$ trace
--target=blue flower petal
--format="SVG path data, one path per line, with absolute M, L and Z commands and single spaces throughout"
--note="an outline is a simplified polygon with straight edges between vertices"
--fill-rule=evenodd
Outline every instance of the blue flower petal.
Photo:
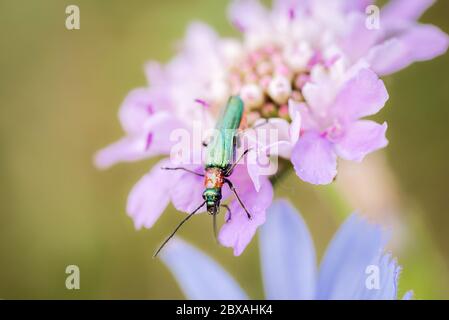
M 381 256 L 377 264 L 372 265 L 378 268 L 376 271 L 378 271 L 379 280 L 378 287 L 367 286 L 363 286 L 363 287 L 358 295 L 357 299 L 370 300 L 395 300 L 397 297 L 397 290 L 398 280 L 401 269 L 398 265 L 396 260 L 390 254 L 386 254 Z
M 352 214 L 341 227 L 330 244 L 324 257 L 321 264 L 318 282 L 318 299 L 367 299 L 372 297 L 366 292 L 370 286 L 366 284 L 371 273 L 373 266 L 379 271 L 379 283 L 387 286 L 382 289 L 386 297 L 391 297 L 395 291 L 397 278 L 395 264 L 391 265 L 387 260 L 382 258 L 382 253 L 388 237 L 381 227 L 376 225 L 370 224 L 358 215 Z M 385 277 L 390 278 L 390 280 L 385 279 Z
M 268 210 L 266 222 L 260 230 L 260 249 L 264 286 L 267 299 L 313 299 L 315 293 L 316 271 L 316 263 L 315 252 L 312 240 L 307 227 L 300 215 L 287 201 L 275 201 Z
M 174 238 L 168 244 L 160 253 L 161 259 L 170 270 L 176 279 L 182 290 L 187 298 L 193 300 L 244 300 L 248 299 L 246 294 L 232 277 L 219 265 L 212 259 L 199 250 L 183 241 L 178 238 Z
M 408 291 L 404 294 L 404 295 L 402 299 L 403 300 L 412 300 L 414 296 L 414 294 L 412 290 Z

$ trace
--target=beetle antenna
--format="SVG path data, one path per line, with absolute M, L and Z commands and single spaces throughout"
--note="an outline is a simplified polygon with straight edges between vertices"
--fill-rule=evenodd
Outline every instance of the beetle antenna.
M 206 202 L 205 200 L 200 206 L 191 213 L 185 218 L 181 221 L 175 229 L 163 243 L 156 252 L 153 257 L 154 258 L 156 258 L 159 253 L 164 247 L 173 237 L 183 224 L 189 220 L 190 218 L 202 208 Z

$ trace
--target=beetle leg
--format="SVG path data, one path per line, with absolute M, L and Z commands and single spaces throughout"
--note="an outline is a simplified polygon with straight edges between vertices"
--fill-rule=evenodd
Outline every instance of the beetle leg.
M 225 222 L 227 223 L 231 220 L 232 214 L 230 207 L 227 205 L 222 205 L 222 207 L 224 207 L 227 211 L 227 217 Z
M 213 215 L 213 229 L 214 237 L 217 243 L 218 243 L 218 239 L 217 222 L 217 218 L 216 220 L 217 213 L 216 213 L 214 214 Z
M 229 187 L 236 197 L 238 201 L 246 213 L 248 218 L 248 219 L 252 219 L 251 215 L 243 203 L 238 194 L 235 188 L 230 180 L 225 178 L 224 181 Z
M 236 162 L 234 162 L 230 168 L 225 172 L 225 176 L 227 177 L 231 175 L 233 171 L 236 166 L 251 150 L 251 148 L 247 149 L 246 149 Z

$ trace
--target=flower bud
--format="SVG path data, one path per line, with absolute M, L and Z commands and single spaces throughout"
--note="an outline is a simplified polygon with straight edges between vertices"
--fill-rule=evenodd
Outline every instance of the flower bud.
M 262 105 L 264 101 L 264 97 L 262 89 L 257 85 L 255 84 L 246 84 L 241 88 L 240 95 L 245 104 L 246 108 L 252 109 L 256 108 Z
M 288 100 L 292 91 L 291 85 L 289 80 L 286 77 L 277 75 L 273 78 L 270 83 L 268 87 L 268 93 L 271 98 L 278 104 L 283 104 L 287 103 Z

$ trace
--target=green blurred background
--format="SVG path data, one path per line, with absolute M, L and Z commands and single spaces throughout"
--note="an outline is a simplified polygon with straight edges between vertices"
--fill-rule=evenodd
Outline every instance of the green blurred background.
M 195 0 L 183 1 L 48 1 L 0 0 L 0 71 L 0 131 L 0 298 L 61 298 L 65 299 L 96 298 L 123 298 L 158 299 L 183 297 L 171 275 L 157 259 L 151 259 L 153 250 L 182 217 L 171 206 L 153 229 L 136 232 L 124 209 L 129 190 L 150 167 L 153 161 L 119 165 L 106 172 L 97 171 L 92 165 L 92 157 L 96 150 L 120 137 L 122 133 L 117 118 L 118 107 L 129 90 L 145 84 L 143 65 L 149 59 L 167 61 L 173 53 L 175 41 L 181 38 L 188 23 L 194 19 L 206 21 L 224 35 L 235 35 L 225 16 L 226 1 Z M 449 54 L 432 61 L 416 64 L 385 80 L 391 97 L 387 106 L 377 118 L 389 121 L 387 159 L 398 181 L 404 210 L 401 214 L 409 229 L 408 243 L 395 253 L 404 267 L 399 290 L 414 289 L 417 298 L 449 298 L 449 239 L 447 233 L 449 226 L 448 198 L 449 114 Z M 253 298 L 263 298 L 256 240 L 240 258 L 233 258 L 231 250 L 216 246 L 212 238 L 209 218 L 205 214 L 187 225 L 180 235 L 214 257 L 231 272 Z M 320 256 L 339 223 L 332 205 L 323 204 L 321 193 L 330 189 L 309 186 L 290 176 L 278 188 L 277 195 L 289 197 L 302 212 L 311 229 Z M 440 1 L 422 17 L 449 33 L 449 1 Z M 65 267 L 72 263 L 81 268 L 81 290 L 68 291 L 65 287 Z M 70 4 L 79 5 L 81 13 L 81 30 L 68 31 L 65 27 L 65 7 Z

